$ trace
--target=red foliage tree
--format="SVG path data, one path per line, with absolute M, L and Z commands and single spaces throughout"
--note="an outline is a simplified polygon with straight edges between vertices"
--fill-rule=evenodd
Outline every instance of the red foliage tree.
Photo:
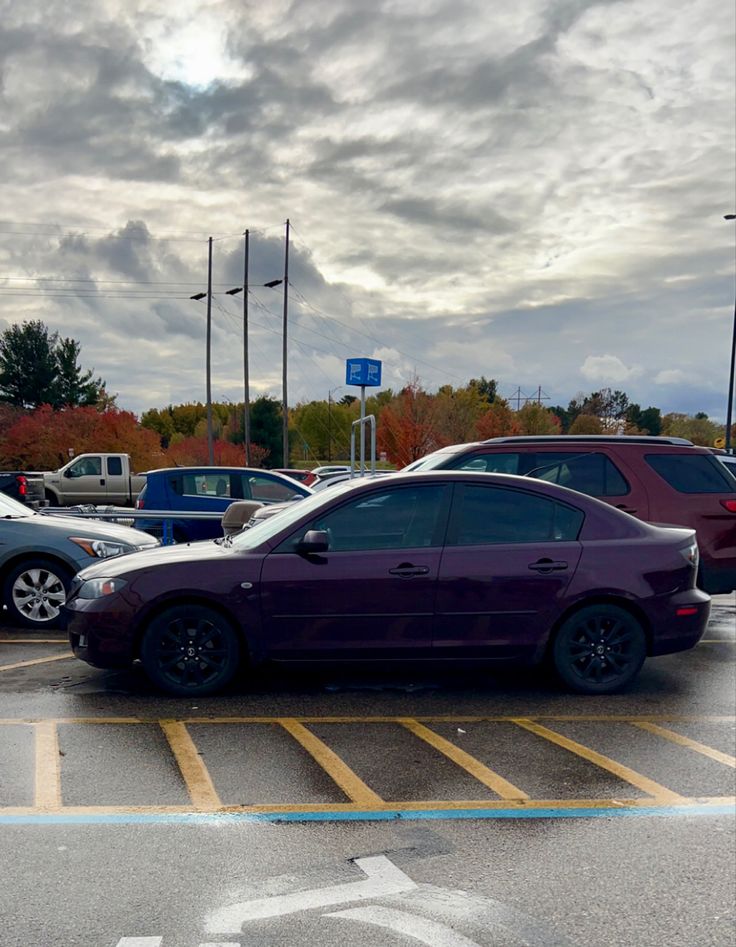
M 208 443 L 206 437 L 188 437 L 170 445 L 166 454 L 166 462 L 172 466 L 204 466 L 208 464 Z M 226 466 L 237 467 L 245 464 L 243 447 L 220 439 L 214 441 L 213 446 L 214 462 L 215 466 Z M 260 467 L 268 453 L 267 449 L 251 443 L 251 466 Z
M 377 444 L 379 451 L 385 451 L 389 460 L 400 468 L 432 451 L 438 446 L 437 439 L 435 417 L 436 408 L 434 399 L 419 387 L 416 381 L 409 385 L 381 411 L 377 431 Z

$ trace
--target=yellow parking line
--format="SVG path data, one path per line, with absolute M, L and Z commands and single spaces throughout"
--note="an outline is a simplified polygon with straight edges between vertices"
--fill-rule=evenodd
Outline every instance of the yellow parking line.
M 672 791 L 641 774 L 583 745 L 528 719 L 522 718 L 516 718 L 512 721 L 519 726 L 583 758 L 647 793 L 658 803 L 679 804 L 683 802 L 684 797 Z
M 0 672 L 53 662 L 63 660 L 74 658 L 72 653 L 28 660 L 7 665 L 0 665 Z
M 373 806 L 382 804 L 383 800 L 358 777 L 349 766 L 321 740 L 294 718 L 281 718 L 278 722 L 315 760 L 350 799 L 361 806 Z
M 637 722 L 633 724 L 641 729 L 652 733 L 695 751 L 725 765 L 736 768 L 736 757 L 722 752 L 671 730 L 646 722 Z
M 527 794 L 463 750 L 411 717 L 400 721 L 403 726 L 415 735 L 426 742 L 491 790 L 505 800 L 524 800 L 530 798 Z
M 168 741 L 180 770 L 191 800 L 196 809 L 207 811 L 221 808 L 222 804 L 216 791 L 208 770 L 204 764 L 184 723 L 173 720 L 162 720 L 158 722 Z
M 57 810 L 61 808 L 60 754 L 56 720 L 45 720 L 35 724 L 35 806 L 42 810 Z

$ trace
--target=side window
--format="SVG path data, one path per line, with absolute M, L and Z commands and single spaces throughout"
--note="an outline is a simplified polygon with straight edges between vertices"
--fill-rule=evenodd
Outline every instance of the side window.
M 247 482 L 245 489 L 247 497 L 263 502 L 280 502 L 287 501 L 300 494 L 298 490 L 266 476 L 256 474 L 244 478 Z
M 186 474 L 181 476 L 182 494 L 186 496 L 216 496 L 216 486 L 218 479 L 224 479 L 226 482 L 226 478 L 219 478 L 215 475 L 209 477 L 204 474 Z
M 447 545 L 459 546 L 472 545 L 569 541 L 577 539 L 584 517 L 581 510 L 520 490 L 465 484 L 458 492 L 453 507 L 448 535 Z
M 689 455 L 683 454 L 645 454 L 645 460 L 654 471 L 677 491 L 685 494 L 712 493 L 734 493 L 734 485 L 726 470 L 722 469 L 716 457 L 703 454 L 695 454 Z
M 119 476 L 123 474 L 122 465 L 122 459 L 119 457 L 109 457 L 107 460 L 107 473 L 111 476 Z
M 102 466 L 100 457 L 87 457 L 81 459 L 69 468 L 68 475 L 72 477 L 91 476 L 101 476 Z
M 360 496 L 320 516 L 285 543 L 278 551 L 292 551 L 307 529 L 325 530 L 328 534 L 330 552 L 439 547 L 442 543 L 450 487 L 445 485 L 416 485 L 391 489 Z
M 619 470 L 605 454 L 598 452 L 583 453 L 567 452 L 537 452 L 535 456 L 535 466 L 526 471 L 530 476 L 559 484 L 594 497 L 615 496 L 623 496 L 630 492 L 629 485 Z
M 519 473 L 520 454 L 516 452 L 496 452 L 498 453 L 477 454 L 461 457 L 448 466 L 452 469 L 511 474 Z

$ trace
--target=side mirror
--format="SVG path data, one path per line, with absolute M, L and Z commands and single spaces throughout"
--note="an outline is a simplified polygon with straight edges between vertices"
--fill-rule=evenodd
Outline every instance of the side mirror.
M 297 552 L 310 554 L 315 553 L 320 553 L 328 551 L 329 547 L 328 535 L 326 531 L 320 530 L 308 530 L 298 545 Z

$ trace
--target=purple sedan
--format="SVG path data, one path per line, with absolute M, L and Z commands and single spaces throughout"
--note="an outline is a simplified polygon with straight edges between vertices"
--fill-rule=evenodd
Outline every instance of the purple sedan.
M 221 540 L 143 552 L 85 568 L 75 580 L 68 601 L 71 646 L 78 657 L 98 667 L 122 667 L 140 659 L 151 681 L 171 695 L 209 695 L 227 686 L 242 665 L 251 670 L 262 662 L 431 659 L 535 665 L 547 659 L 569 688 L 588 694 L 607 694 L 626 686 L 637 675 L 645 658 L 692 648 L 703 635 L 711 599 L 695 587 L 699 552 L 692 529 L 654 527 L 593 498 L 550 483 L 508 475 L 443 471 L 392 476 L 314 495 L 251 528 Z

